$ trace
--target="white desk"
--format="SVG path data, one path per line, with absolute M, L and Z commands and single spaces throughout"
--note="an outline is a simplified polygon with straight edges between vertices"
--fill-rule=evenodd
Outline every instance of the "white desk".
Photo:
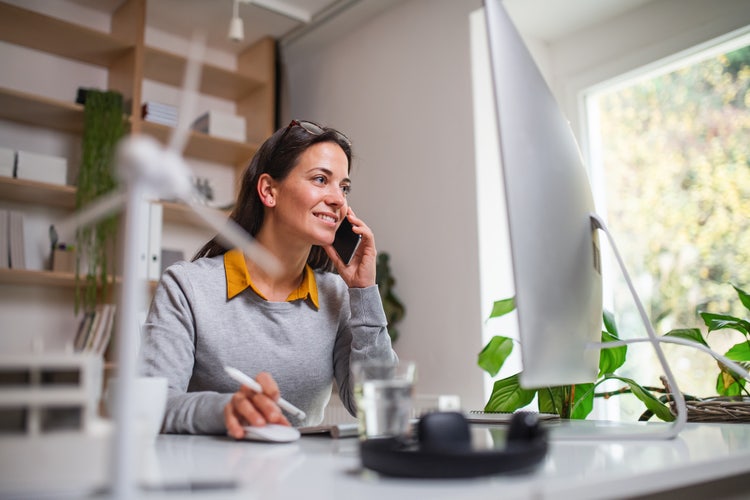
M 224 437 L 169 435 L 160 435 L 152 445 L 147 447 L 140 463 L 144 481 L 151 484 L 222 483 L 233 483 L 234 487 L 199 491 L 143 492 L 142 498 L 231 498 L 254 499 L 351 499 L 364 500 L 488 498 L 496 499 L 533 498 L 577 499 L 645 496 L 658 494 L 658 498 L 729 498 L 736 490 L 739 498 L 746 498 L 750 492 L 750 424 L 689 424 L 677 439 L 669 441 L 608 442 L 552 441 L 547 459 L 539 468 L 529 473 L 456 480 L 412 480 L 381 477 L 360 467 L 357 439 L 353 438 L 334 440 L 324 436 L 306 436 L 293 444 L 273 444 L 238 442 Z M 576 432 L 595 432 L 596 422 L 573 422 Z M 44 476 L 43 468 L 37 474 Z

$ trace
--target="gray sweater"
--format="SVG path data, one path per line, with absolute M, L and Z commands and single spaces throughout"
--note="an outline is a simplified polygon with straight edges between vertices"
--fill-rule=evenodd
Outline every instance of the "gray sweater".
M 307 414 L 304 422 L 286 413 L 294 426 L 314 425 L 320 422 L 335 379 L 342 402 L 353 415 L 355 407 L 350 379 L 349 361 L 368 358 L 395 359 L 377 286 L 360 289 L 348 288 L 340 276 L 332 273 L 315 272 L 320 308 L 316 309 L 307 299 L 288 302 L 267 302 L 249 288 L 228 301 L 223 256 L 173 264 L 166 270 L 156 290 L 145 325 L 142 346 L 142 370 L 146 376 L 162 376 L 168 379 L 168 399 L 163 432 L 171 433 L 222 434 L 226 432 L 222 409 L 240 385 L 224 373 L 224 365 L 232 366 L 253 377 L 261 371 L 268 371 L 278 383 L 282 396 Z

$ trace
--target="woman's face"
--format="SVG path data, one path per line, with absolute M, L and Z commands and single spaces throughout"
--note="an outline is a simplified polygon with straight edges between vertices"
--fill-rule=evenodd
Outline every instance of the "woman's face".
M 347 195 L 351 184 L 348 174 L 348 162 L 344 152 L 337 144 L 330 142 L 323 142 L 312 145 L 300 157 L 298 163 L 284 180 L 277 184 L 274 214 L 274 219 L 286 235 L 298 238 L 311 245 L 327 245 L 333 242 L 336 230 L 348 211 Z

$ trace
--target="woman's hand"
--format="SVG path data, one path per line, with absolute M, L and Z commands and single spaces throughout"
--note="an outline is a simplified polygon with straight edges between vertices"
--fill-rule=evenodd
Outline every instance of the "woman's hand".
M 287 425 L 291 425 L 276 403 L 280 396 L 278 386 L 270 374 L 265 372 L 257 374 L 256 381 L 262 386 L 263 392 L 258 393 L 243 385 L 238 391 L 234 393 L 230 401 L 224 407 L 225 424 L 229 435 L 237 439 L 242 439 L 245 434 L 243 427 L 247 425 L 262 426 L 268 423 Z
M 376 284 L 376 265 L 377 251 L 375 246 L 374 235 L 370 228 L 360 219 L 354 214 L 353 210 L 349 206 L 347 216 L 353 227 L 353 231 L 357 234 L 361 235 L 361 241 L 359 247 L 350 261 L 349 265 L 345 265 L 332 245 L 325 246 L 324 249 L 336 268 L 339 274 L 350 288 L 364 288 Z

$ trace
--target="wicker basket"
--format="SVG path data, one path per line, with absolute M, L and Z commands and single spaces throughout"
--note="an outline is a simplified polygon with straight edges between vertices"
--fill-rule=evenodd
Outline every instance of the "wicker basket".
M 688 422 L 708 422 L 741 423 L 750 422 L 750 398 L 734 397 L 717 397 L 701 400 L 687 401 L 688 417 Z M 676 411 L 673 403 L 671 407 L 673 413 Z
M 719 396 L 702 399 L 686 396 L 686 404 L 688 411 L 687 421 L 692 422 L 740 423 L 750 422 L 750 398 L 739 396 L 731 397 Z M 666 395 L 660 398 L 662 402 L 668 403 L 672 414 L 676 416 L 676 409 L 666 377 L 662 376 L 661 381 L 666 391 Z M 654 415 L 648 410 L 641 416 L 640 420 L 648 420 Z

